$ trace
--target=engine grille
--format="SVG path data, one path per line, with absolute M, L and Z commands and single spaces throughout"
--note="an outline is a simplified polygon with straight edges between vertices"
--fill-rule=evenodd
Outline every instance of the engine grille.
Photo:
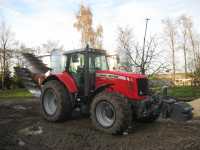
M 144 78 L 139 78 L 141 79 L 137 79 L 138 89 L 138 94 L 139 96 L 143 96 L 148 95 L 149 91 L 148 84 L 148 80 Z

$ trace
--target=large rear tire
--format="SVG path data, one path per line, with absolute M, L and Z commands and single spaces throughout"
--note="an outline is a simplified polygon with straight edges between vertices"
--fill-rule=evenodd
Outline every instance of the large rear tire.
M 90 114 L 91 112 L 91 118 L 93 123 L 96 127 L 98 129 L 105 132 L 113 134 L 122 134 L 126 129 L 127 131 L 129 124 L 130 126 L 131 118 L 131 113 L 130 108 L 129 108 L 127 99 L 120 95 L 115 93 L 108 93 L 104 92 L 97 95 L 92 102 L 91 107 Z
M 50 80 L 52 81 L 47 81 L 44 85 L 42 89 L 41 100 L 40 99 L 41 105 L 41 111 L 44 118 L 49 121 L 54 122 L 62 121 L 70 118 L 72 113 L 72 109 L 71 96 L 67 89 L 59 81 L 55 80 Z

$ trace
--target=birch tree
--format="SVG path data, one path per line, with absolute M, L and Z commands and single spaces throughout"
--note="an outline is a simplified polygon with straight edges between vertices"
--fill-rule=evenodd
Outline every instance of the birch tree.
M 102 47 L 103 29 L 104 28 L 100 25 L 99 24 L 95 30 L 93 27 L 93 15 L 90 8 L 85 6 L 82 3 L 78 12 L 76 15 L 76 23 L 75 21 L 74 26 L 81 34 L 81 41 L 82 47 L 84 47 L 88 44 L 92 47 L 101 49 Z
M 176 24 L 172 19 L 168 18 L 162 21 L 164 25 L 164 31 L 165 37 L 169 46 L 169 48 L 171 52 L 172 63 L 171 61 L 172 69 L 173 73 L 172 74 L 172 80 L 175 81 L 176 70 L 175 57 L 175 53 L 177 49 L 176 50 L 177 38 L 177 28 Z
M 188 21 L 189 21 L 187 17 L 188 16 L 183 15 L 178 18 L 178 22 L 180 29 L 180 39 L 181 37 L 180 41 L 181 49 L 183 50 L 184 58 L 184 63 L 185 79 L 187 76 L 187 68 L 188 64 L 187 61 L 188 47 L 189 49 L 188 43 L 189 31 L 190 25 Z

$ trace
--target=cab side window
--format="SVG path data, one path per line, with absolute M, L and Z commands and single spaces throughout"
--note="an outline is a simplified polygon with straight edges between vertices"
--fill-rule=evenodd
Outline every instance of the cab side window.
M 84 69 L 84 55 L 82 54 L 72 54 L 71 56 L 69 70 L 70 73 L 74 73 L 75 74 Z
M 107 59 L 106 61 L 106 56 L 102 55 L 98 55 L 100 56 L 96 56 L 95 59 L 95 69 L 98 70 L 110 70 L 108 68 Z

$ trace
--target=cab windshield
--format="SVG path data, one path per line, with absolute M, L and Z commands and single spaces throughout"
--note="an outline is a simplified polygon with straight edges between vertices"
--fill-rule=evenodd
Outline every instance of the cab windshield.
M 98 70 L 109 70 L 106 56 L 104 55 L 97 55 L 95 58 L 95 69 Z

